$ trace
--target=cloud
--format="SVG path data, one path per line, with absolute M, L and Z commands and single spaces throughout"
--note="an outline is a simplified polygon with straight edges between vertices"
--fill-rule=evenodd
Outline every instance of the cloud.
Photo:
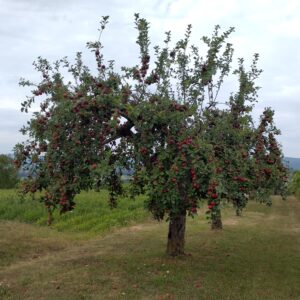
M 139 12 L 151 22 L 150 31 L 152 46 L 163 41 L 165 31 L 172 30 L 172 36 L 175 41 L 183 37 L 187 24 L 193 24 L 192 42 L 201 46 L 200 37 L 211 34 L 215 25 L 219 23 L 224 31 L 232 26 L 237 28 L 230 39 L 235 49 L 235 63 L 237 57 L 245 57 L 248 66 L 251 61 L 253 53 L 259 52 L 261 57 L 259 65 L 264 71 L 258 83 L 262 88 L 259 94 L 260 98 L 255 115 L 257 117 L 264 107 L 271 106 L 276 110 L 276 121 L 283 134 L 281 139 L 286 156 L 300 156 L 300 148 L 296 145 L 300 138 L 300 133 L 295 130 L 298 125 L 299 100 L 300 30 L 300 0 L 290 0 L 283 3 L 282 0 L 256 0 L 248 1 L 230 0 L 226 1 L 216 0 L 177 0 L 147 1 L 120 0 L 104 1 L 89 0 L 83 1 L 77 0 L 53 1 L 39 0 L 0 0 L 0 40 L 2 46 L 0 50 L 0 103 L 1 131 L 0 150 L 9 148 L 21 139 L 18 130 L 28 117 L 18 112 L 21 102 L 30 91 L 18 86 L 20 76 L 37 82 L 39 76 L 34 70 L 32 62 L 40 55 L 53 61 L 65 56 L 74 57 L 76 51 L 83 51 L 85 60 L 90 67 L 94 62 L 85 47 L 86 41 L 98 39 L 97 30 L 101 16 L 110 15 L 110 22 L 102 38 L 105 47 L 104 52 L 107 59 L 116 59 L 116 66 L 127 65 L 131 66 L 137 63 L 138 48 L 135 43 L 136 33 L 133 22 L 133 13 Z M 225 99 L 233 87 L 231 78 L 225 87 L 222 95 Z M 8 118 L 15 121 L 15 127 L 11 124 Z
M 20 128 L 25 125 L 30 116 L 21 113 L 20 110 L 10 109 L 4 108 L 6 109 L 0 108 L 0 142 L 1 140 L 0 147 L 0 153 L 11 153 L 14 146 L 19 142 L 23 141 L 27 138 L 19 132 Z

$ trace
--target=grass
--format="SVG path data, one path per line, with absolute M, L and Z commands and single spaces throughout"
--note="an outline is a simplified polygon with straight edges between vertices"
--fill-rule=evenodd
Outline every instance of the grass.
M 274 197 L 274 205 L 270 208 L 251 202 L 241 218 L 236 217 L 230 208 L 225 209 L 223 214 L 224 230 L 220 232 L 212 232 L 203 216 L 203 211 L 196 219 L 189 219 L 187 226 L 186 250 L 189 255 L 177 259 L 166 257 L 165 252 L 167 226 L 166 222 L 158 223 L 147 219 L 139 224 L 118 229 L 102 235 L 87 239 L 74 239 L 75 233 L 67 229 L 60 232 L 55 229 L 12 221 L 0 221 L 0 299 L 51 299 L 55 300 L 98 299 L 243 299 L 272 299 L 277 300 L 300 299 L 300 201 L 291 196 L 286 202 Z
M 120 199 L 117 208 L 112 210 L 109 206 L 107 201 L 108 197 L 107 191 L 101 191 L 100 193 L 92 192 L 83 192 L 75 198 L 76 204 L 76 210 L 60 215 L 56 211 L 54 215 L 54 221 L 52 228 L 58 231 L 65 231 L 81 233 L 85 236 L 87 235 L 92 236 L 110 230 L 110 229 L 131 224 L 134 222 L 139 222 L 150 216 L 145 210 L 143 203 L 144 197 L 139 197 L 135 200 L 131 200 L 124 197 Z M 46 225 L 47 221 L 47 213 L 43 204 L 36 200 L 29 197 L 22 199 L 18 196 L 16 191 L 12 190 L 0 190 L 0 220 L 16 220 L 22 222 L 40 225 Z

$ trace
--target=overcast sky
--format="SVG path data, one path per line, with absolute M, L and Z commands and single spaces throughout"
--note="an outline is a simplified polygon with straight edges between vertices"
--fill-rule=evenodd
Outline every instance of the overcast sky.
M 259 94 L 259 100 L 254 113 L 255 119 L 265 107 L 271 106 L 275 111 L 275 121 L 282 134 L 279 138 L 286 156 L 300 157 L 300 131 L 299 127 L 300 101 L 300 0 L 211 0 L 207 1 L 197 0 L 112 0 L 108 1 L 100 0 L 0 0 L 0 153 L 10 153 L 15 144 L 25 139 L 18 131 L 26 122 L 30 116 L 20 112 L 20 105 L 28 93 L 24 88 L 18 86 L 19 78 L 24 77 L 32 80 L 39 79 L 31 64 L 39 55 L 52 61 L 67 56 L 72 60 L 76 51 L 83 51 L 87 63 L 91 63 L 91 57 L 85 47 L 87 41 L 95 41 L 98 37 L 97 30 L 101 16 L 110 15 L 110 22 L 102 40 L 105 47 L 106 59 L 115 59 L 118 65 L 136 65 L 137 49 L 135 42 L 136 34 L 133 23 L 134 19 L 133 14 L 137 12 L 151 23 L 151 36 L 152 46 L 162 42 L 165 31 L 171 30 L 174 40 L 181 38 L 188 23 L 193 25 L 193 43 L 201 45 L 200 38 L 204 35 L 210 35 L 217 23 L 225 30 L 232 26 L 236 28 L 230 39 L 235 49 L 234 60 L 241 56 L 250 63 L 254 53 L 258 52 L 260 56 L 259 67 L 264 70 L 258 83 L 262 88 Z

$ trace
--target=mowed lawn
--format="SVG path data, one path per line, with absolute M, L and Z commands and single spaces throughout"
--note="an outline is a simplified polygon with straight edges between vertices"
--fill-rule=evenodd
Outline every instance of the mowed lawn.
M 0 299 L 51 299 L 55 300 L 82 299 L 237 299 L 300 299 L 300 200 L 290 196 L 286 202 L 275 196 L 272 208 L 250 202 L 242 217 L 235 217 L 233 208 L 224 209 L 224 230 L 220 232 L 211 231 L 204 216 L 204 211 L 200 211 L 198 217 L 188 220 L 186 239 L 186 256 L 178 258 L 170 258 L 165 255 L 167 223 L 152 221 L 142 207 L 142 198 L 136 202 L 124 201 L 120 208 L 127 216 L 111 225 L 109 221 L 101 227 L 101 221 L 92 221 L 90 225 L 81 226 L 97 215 L 98 220 L 113 218 L 101 199 L 102 209 L 92 207 L 98 200 L 91 200 L 90 206 L 80 206 L 80 202 L 91 195 L 85 194 L 79 199 L 78 210 L 84 215 L 84 207 L 87 220 L 75 221 L 81 215 L 74 211 L 73 215 L 62 216 L 51 228 L 44 226 L 46 218 L 41 217 L 44 209 L 33 202 L 39 211 L 35 218 L 25 217 L 24 207 L 31 206 L 31 202 L 19 203 L 24 208 L 14 215 L 2 211 L 7 202 L 0 197 L 0 244 Z M 17 206 L 15 199 L 10 206 Z

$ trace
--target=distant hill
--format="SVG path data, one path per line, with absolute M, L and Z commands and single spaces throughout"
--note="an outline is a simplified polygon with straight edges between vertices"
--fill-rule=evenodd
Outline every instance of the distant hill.
M 288 157 L 284 157 L 284 161 L 286 166 L 290 168 L 288 169 L 295 170 L 300 170 L 300 158 Z M 123 169 L 122 171 L 123 175 L 127 176 L 131 176 L 133 174 L 133 170 L 129 169 L 130 170 Z M 21 178 L 26 177 L 26 176 L 28 172 L 25 170 L 20 170 L 19 173 L 19 175 Z M 13 158 L 13 154 L 6 154 L 9 156 Z
M 285 156 L 284 160 L 287 165 L 290 169 L 296 170 L 300 170 L 300 158 L 286 157 Z

